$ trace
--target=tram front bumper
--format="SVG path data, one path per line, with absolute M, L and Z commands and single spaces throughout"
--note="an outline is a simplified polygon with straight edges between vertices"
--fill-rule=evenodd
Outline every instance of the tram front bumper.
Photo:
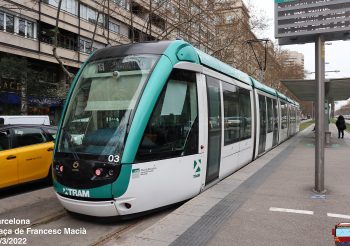
M 64 197 L 56 193 L 57 196 L 59 201 L 60 201 L 64 208 L 65 208 L 69 211 L 81 214 L 99 217 L 107 217 L 118 216 L 119 214 L 117 210 L 116 204 L 115 200 L 112 199 L 108 201 L 89 201 L 77 200 Z

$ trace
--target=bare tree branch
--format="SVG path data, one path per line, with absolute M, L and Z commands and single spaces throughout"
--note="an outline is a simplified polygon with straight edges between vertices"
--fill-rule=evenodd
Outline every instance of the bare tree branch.
M 56 23 L 54 31 L 55 35 L 54 36 L 54 46 L 52 50 L 53 51 L 53 55 L 59 64 L 61 68 L 68 77 L 70 81 L 74 76 L 74 75 L 68 71 L 66 67 L 64 65 L 61 59 L 58 55 L 57 53 L 58 39 L 58 35 L 59 31 L 58 28 L 60 11 L 61 11 L 62 0 L 59 0 L 58 6 L 57 8 Z

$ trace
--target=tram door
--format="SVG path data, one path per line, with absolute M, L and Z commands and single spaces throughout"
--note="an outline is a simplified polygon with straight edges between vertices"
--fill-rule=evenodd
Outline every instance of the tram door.
M 221 120 L 222 122 L 221 109 L 220 86 L 220 81 L 214 78 L 208 76 L 206 81 L 207 85 L 208 109 L 208 156 L 207 161 L 206 184 L 218 178 L 219 174 L 221 153 L 221 141 L 222 127 Z

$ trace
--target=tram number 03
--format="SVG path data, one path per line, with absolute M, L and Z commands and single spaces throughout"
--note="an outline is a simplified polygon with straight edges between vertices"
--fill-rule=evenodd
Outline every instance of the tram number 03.
M 117 163 L 121 160 L 120 159 L 119 155 L 109 155 L 108 158 L 108 162 L 113 163 Z

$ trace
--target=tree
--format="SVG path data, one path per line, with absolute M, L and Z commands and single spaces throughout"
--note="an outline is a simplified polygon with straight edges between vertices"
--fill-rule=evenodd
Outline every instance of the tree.
M 25 58 L 9 57 L 3 57 L 0 61 L 0 78 L 4 79 L 5 78 L 12 79 L 10 80 L 20 81 L 21 87 L 20 93 L 21 103 L 21 113 L 22 115 L 26 115 L 28 111 L 27 90 L 28 80 L 28 76 L 30 76 L 31 72 L 31 70 L 27 61 Z
M 7 80 L 20 85 L 19 89 L 21 101 L 21 115 L 28 115 L 28 104 L 30 98 L 35 99 L 56 99 L 60 100 L 65 98 L 66 94 L 62 89 L 57 86 L 53 86 L 52 83 L 48 83 L 44 81 L 41 81 L 41 75 L 45 75 L 46 71 L 39 71 L 33 68 L 31 63 L 28 59 L 24 57 L 11 56 L 7 56 L 0 59 L 0 80 Z M 46 93 L 43 96 L 43 91 Z
M 59 64 L 62 70 L 68 77 L 70 81 L 73 79 L 74 75 L 68 71 L 68 70 L 64 65 L 61 58 L 58 56 L 57 51 L 58 43 L 58 39 L 59 27 L 58 29 L 59 22 L 59 18 L 61 10 L 62 2 L 62 0 L 59 0 L 57 9 L 56 22 L 55 28 L 54 31 L 54 37 L 53 50 L 52 48 L 53 55 Z

